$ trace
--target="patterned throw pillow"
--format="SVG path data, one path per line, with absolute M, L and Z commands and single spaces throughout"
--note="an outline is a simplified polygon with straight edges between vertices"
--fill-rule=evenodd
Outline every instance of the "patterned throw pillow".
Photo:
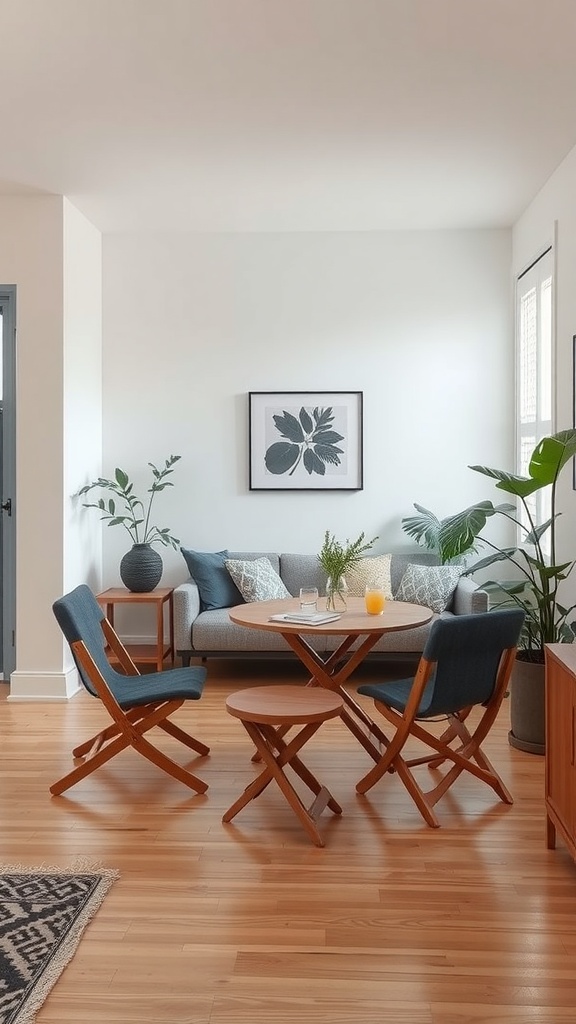
M 442 612 L 446 607 L 456 587 L 463 570 L 462 566 L 451 565 L 429 566 L 409 564 L 405 571 L 396 595 L 396 600 L 413 603 L 425 606 L 438 613 Z
M 348 594 L 352 596 L 364 596 L 366 585 L 372 582 L 377 582 L 383 589 L 386 598 L 392 599 L 391 570 L 391 553 L 380 556 L 363 558 L 351 568 L 346 571 L 345 576 L 348 587 Z
M 263 601 L 289 597 L 291 596 L 280 577 L 273 567 L 269 559 L 265 557 L 250 560 L 241 560 L 229 559 L 224 563 L 232 579 L 246 602 Z

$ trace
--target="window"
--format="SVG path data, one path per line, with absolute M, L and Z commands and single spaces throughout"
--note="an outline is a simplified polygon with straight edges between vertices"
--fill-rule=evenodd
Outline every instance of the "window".
M 553 271 L 553 256 L 551 247 L 518 278 L 516 300 L 517 346 L 517 472 L 526 477 L 531 453 L 540 439 L 553 432 L 552 415 L 552 379 Z M 550 492 L 547 488 L 528 499 L 530 513 L 539 525 L 550 516 Z M 528 528 L 526 513 L 521 509 L 521 522 Z M 549 537 L 546 533 L 543 542 Z

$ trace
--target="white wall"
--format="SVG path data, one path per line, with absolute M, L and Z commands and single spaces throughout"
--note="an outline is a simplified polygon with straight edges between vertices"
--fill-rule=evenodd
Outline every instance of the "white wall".
M 556 364 L 555 381 L 556 431 L 573 427 L 573 336 L 576 332 L 576 291 L 574 284 L 576 277 L 576 204 L 574 200 L 576 176 L 576 146 L 564 160 L 518 221 L 513 230 L 513 270 L 515 276 L 555 240 L 556 315 L 555 330 Z M 574 559 L 576 549 L 576 492 L 572 488 L 572 468 L 566 467 L 559 482 L 558 503 L 562 516 L 558 523 L 559 560 Z M 576 602 L 576 580 L 572 580 L 565 586 L 563 604 Z
M 344 539 L 363 531 L 380 538 L 373 551 L 413 547 L 399 525 L 416 500 L 446 516 L 478 498 L 491 496 L 485 480 L 466 468 L 473 462 L 510 468 L 513 456 L 513 355 L 510 289 L 511 233 L 504 231 L 446 232 L 110 236 L 104 238 L 104 475 L 119 465 L 131 474 L 142 491 L 148 486 L 147 461 L 160 462 L 171 453 L 183 455 L 173 477 L 175 486 L 157 498 L 157 525 L 170 527 L 187 547 L 208 550 L 225 547 L 318 552 L 326 528 Z M 248 492 L 247 424 L 248 391 L 363 390 L 364 394 L 364 490 L 357 493 Z M 104 531 L 104 586 L 118 583 L 118 562 L 131 541 L 120 527 Z M 164 584 L 178 584 L 187 574 L 181 554 L 161 548 L 165 564 Z
M 101 412 L 99 343 L 101 296 L 100 238 L 94 228 L 62 197 L 0 197 L 0 281 L 17 285 L 18 346 L 17 357 L 17 668 L 12 679 L 11 697 L 68 696 L 76 684 L 69 656 L 50 609 L 55 597 L 84 579 L 96 588 L 118 582 L 117 566 L 130 540 L 120 529 L 103 530 L 95 514 L 80 509 L 71 496 L 84 481 L 122 464 L 144 491 L 149 484 L 147 461 L 160 462 L 172 451 L 183 456 L 174 474 L 175 486 L 158 497 L 157 524 L 170 526 L 186 546 L 208 549 L 222 546 L 317 551 L 327 527 L 343 539 L 363 531 L 381 536 L 375 551 L 411 546 L 399 524 L 417 500 L 445 515 L 486 494 L 484 481 L 465 467 L 472 462 L 509 466 L 513 449 L 511 312 L 509 298 L 510 232 L 108 237 L 104 240 L 104 371 Z M 316 390 L 363 390 L 365 403 L 364 491 L 356 493 L 250 493 L 247 481 L 247 392 L 251 390 Z M 180 553 L 163 549 L 166 583 L 179 583 L 187 574 Z M 101 414 L 104 427 L 104 460 L 100 467 Z M 101 574 L 99 544 L 104 535 L 105 563 Z
M 50 604 L 61 590 L 63 581 L 62 474 L 62 315 L 62 199 L 58 197 L 0 197 L 0 279 L 7 284 L 16 284 L 17 345 L 16 446 L 16 523 L 17 547 L 16 670 L 12 677 L 17 689 L 20 683 L 53 680 L 62 683 L 63 655 L 62 639 L 53 621 Z
M 81 582 L 85 582 L 96 592 L 101 589 L 102 532 L 84 513 L 80 500 L 73 498 L 82 485 L 100 475 L 102 455 L 102 248 L 100 232 L 66 199 L 64 205 L 64 477 L 63 501 L 65 537 L 64 591 L 68 591 Z
M 87 579 L 88 562 L 81 556 L 70 525 L 67 492 L 78 472 L 69 453 L 87 437 L 91 464 L 95 464 L 93 451 L 101 449 L 99 421 L 87 424 L 81 417 L 82 393 L 89 393 L 93 383 L 75 371 L 88 336 L 93 347 L 101 310 L 100 272 L 96 273 L 94 229 L 60 196 L 0 197 L 0 281 L 16 285 L 17 346 L 16 421 L 16 522 L 17 548 L 16 669 L 11 678 L 10 699 L 67 698 L 78 686 L 67 646 L 51 612 L 52 603 L 69 586 Z M 86 547 L 98 551 L 99 537 L 93 526 L 85 527 L 96 539 Z M 88 401 L 88 420 L 94 420 L 94 410 Z M 78 328 L 89 319 L 91 327 L 84 331 Z

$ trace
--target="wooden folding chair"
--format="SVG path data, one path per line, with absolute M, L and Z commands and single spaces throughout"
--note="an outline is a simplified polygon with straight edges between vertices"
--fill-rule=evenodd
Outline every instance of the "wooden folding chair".
M 170 721 L 170 716 L 187 700 L 198 700 L 201 696 L 206 675 L 205 667 L 179 668 L 141 675 L 88 587 L 82 584 L 53 604 L 53 612 L 69 644 L 82 682 L 91 695 L 100 699 L 113 722 L 73 750 L 73 757 L 83 759 L 82 763 L 50 787 L 52 795 L 59 795 L 104 764 L 129 745 L 166 772 L 198 793 L 206 792 L 207 784 L 159 750 L 144 735 L 155 725 L 200 755 L 208 755 L 209 747 L 194 738 Z M 113 668 L 106 653 L 107 647 L 117 659 L 125 674 L 120 673 Z
M 512 804 L 513 800 L 502 780 L 482 750 L 481 745 L 495 721 L 506 691 L 516 652 L 516 647 L 524 619 L 524 611 L 513 609 L 438 619 L 432 626 L 414 678 L 359 686 L 358 693 L 374 698 L 376 709 L 396 728 L 379 761 L 356 785 L 358 793 L 365 793 L 388 772 L 397 772 L 428 825 L 440 827 L 433 807 L 465 770 L 493 788 L 503 802 Z M 439 769 L 447 760 L 451 766 L 433 788 L 424 792 L 411 769 L 423 765 Z M 401 754 L 409 737 L 414 737 L 433 749 L 433 754 L 407 759 Z M 466 721 L 472 709 L 479 705 L 485 708 L 474 731 L 469 731 Z M 446 721 L 446 727 L 441 736 L 435 735 L 419 723 L 433 720 Z

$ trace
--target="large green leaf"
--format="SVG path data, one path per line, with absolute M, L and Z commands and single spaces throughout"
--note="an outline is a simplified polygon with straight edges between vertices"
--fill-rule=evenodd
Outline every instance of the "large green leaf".
M 565 570 L 573 565 L 569 562 L 558 565 L 544 565 L 539 559 L 532 556 L 523 550 L 522 553 L 529 564 L 536 570 L 542 579 L 565 579 L 566 575 Z
M 436 515 L 428 509 L 414 502 L 414 506 L 421 515 L 408 517 L 402 519 L 402 527 L 407 534 L 412 537 L 418 542 L 423 542 L 430 549 L 437 549 L 440 526 L 440 522 Z
M 474 542 L 479 536 L 486 524 L 486 520 L 496 514 L 512 515 L 516 511 L 515 506 L 506 503 L 495 507 L 491 501 L 481 501 L 454 515 L 443 519 L 439 525 L 438 538 L 438 545 L 445 559 L 457 557 L 469 550 L 476 550 Z
M 543 438 L 537 445 L 532 454 L 528 469 L 529 477 L 524 477 L 483 466 L 470 466 L 470 468 L 498 481 L 496 486 L 508 493 L 522 497 L 526 497 L 538 490 L 555 482 L 562 468 L 576 453 L 576 429 L 569 429 Z
M 542 485 L 539 481 L 500 470 L 478 465 L 472 465 L 469 468 L 482 474 L 498 481 L 496 485 L 499 489 L 503 490 L 508 493 L 521 497 L 526 497 L 540 489 Z
M 541 486 L 552 484 L 565 464 L 576 455 L 576 429 L 568 429 L 542 439 L 533 452 L 529 466 L 529 473 L 531 477 L 540 481 Z
M 538 526 L 533 530 L 527 532 L 522 542 L 527 545 L 535 546 L 552 525 L 555 519 L 559 517 L 560 513 L 557 513 L 554 518 L 549 519 L 544 523 Z
M 467 569 L 465 574 L 469 575 L 479 570 L 487 567 L 497 562 L 506 561 L 513 559 L 517 552 L 518 548 L 508 548 L 506 549 L 499 549 L 475 563 Z M 484 582 L 482 586 L 484 589 Z
M 124 490 L 127 486 L 129 481 L 128 475 L 120 468 L 115 468 L 115 478 L 117 483 L 120 488 Z

